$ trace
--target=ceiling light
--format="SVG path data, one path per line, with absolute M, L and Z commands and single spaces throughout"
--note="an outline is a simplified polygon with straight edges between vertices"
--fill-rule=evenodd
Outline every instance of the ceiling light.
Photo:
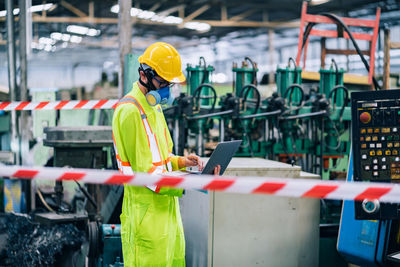
M 311 0 L 310 3 L 310 5 L 320 5 L 328 2 L 331 0 Z
M 70 42 L 75 43 L 80 43 L 82 41 L 82 37 L 80 36 L 72 35 L 70 39 Z
M 30 7 L 29 11 L 32 12 L 38 12 L 50 10 L 54 5 L 55 4 L 49 3 L 47 4 L 37 5 Z M 0 17 L 5 17 L 7 13 L 7 11 L 6 10 L 2 10 L 1 12 L 0 10 Z M 20 11 L 20 9 L 18 8 L 13 9 L 13 15 L 18 15 Z
M 117 4 L 113 6 L 112 6 L 110 11 L 113 13 L 118 13 L 119 11 L 119 5 Z
M 62 39 L 61 40 L 65 42 L 68 42 L 70 40 L 71 36 L 72 35 L 66 34 L 62 34 Z
M 40 44 L 51 45 L 55 44 L 56 42 L 57 41 L 50 38 L 44 37 L 40 37 L 42 38 L 38 38 L 40 39 L 38 40 Z
M 86 35 L 89 29 L 89 28 L 81 26 L 75 25 L 70 25 L 66 27 L 67 32 L 68 32 L 84 35 Z
M 84 26 L 74 25 L 69 25 L 66 30 L 71 33 L 80 34 L 82 35 L 95 36 L 99 35 L 101 31 L 93 28 L 89 28 Z
M 30 12 L 38 12 L 50 10 L 54 5 L 55 4 L 49 3 L 47 4 L 37 5 L 33 6 L 30 8 Z
M 133 8 L 135 7 L 131 8 L 130 13 L 132 17 L 136 17 L 140 19 L 149 20 L 166 24 L 181 24 L 183 21 L 183 19 L 179 17 L 173 16 L 166 16 L 162 15 L 162 12 L 158 14 L 152 11 L 139 9 L 140 8 Z M 112 6 L 110 11 L 114 13 L 118 13 L 119 11 L 119 5 L 115 5 L 113 6 Z
M 89 29 L 86 35 L 91 36 L 97 36 L 99 35 L 101 31 L 96 29 L 90 28 L 92 29 Z
M 62 36 L 63 34 L 59 32 L 54 32 L 50 34 L 50 37 L 55 40 L 61 40 L 62 38 Z
M 205 32 L 210 30 L 211 26 L 211 25 L 207 23 L 193 22 L 188 22 L 183 25 L 184 27 L 185 28 L 199 31 L 200 32 Z
M 179 17 L 171 16 L 167 16 L 167 17 L 163 19 L 163 23 L 168 24 L 181 24 L 183 21 L 183 19 Z

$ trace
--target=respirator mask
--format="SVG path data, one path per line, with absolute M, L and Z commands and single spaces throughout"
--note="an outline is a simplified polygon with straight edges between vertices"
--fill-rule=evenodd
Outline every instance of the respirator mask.
M 171 100 L 170 88 L 172 84 L 168 82 L 163 82 L 156 78 L 156 73 L 151 67 L 146 65 L 147 64 L 140 64 L 139 71 L 143 71 L 147 79 L 147 83 L 144 83 L 140 78 L 139 81 L 142 85 L 148 89 L 148 91 L 146 95 L 145 96 L 147 101 L 150 106 L 155 106 L 159 104 L 163 104 L 163 105 L 168 103 L 172 101 Z M 153 81 L 153 79 L 157 81 L 160 86 L 161 84 L 161 88 L 157 89 L 154 85 L 152 81 Z

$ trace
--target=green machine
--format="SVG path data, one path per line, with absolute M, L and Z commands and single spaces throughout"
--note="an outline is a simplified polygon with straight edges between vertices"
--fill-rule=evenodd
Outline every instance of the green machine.
M 194 66 L 188 64 L 186 69 L 187 73 L 187 96 L 192 97 L 192 115 L 194 116 L 187 117 L 187 126 L 188 130 L 187 137 L 195 136 L 196 150 L 196 154 L 204 156 L 205 154 L 205 142 L 210 141 L 208 132 L 214 127 L 214 119 L 207 115 L 215 111 L 217 100 L 217 93 L 211 83 L 211 76 L 213 71 L 215 70 L 213 66 L 207 65 L 204 57 L 200 57 L 198 65 Z
M 238 63 L 233 63 L 233 65 L 232 69 L 235 79 L 233 83 L 233 88 L 234 94 L 238 97 L 242 97 L 243 95 L 243 90 L 245 86 L 250 84 L 257 85 L 257 73 L 258 71 L 257 64 L 250 59 L 249 57 L 245 57 L 245 59 L 242 63 L 241 67 L 239 68 L 237 64 Z M 249 62 L 251 66 L 249 66 L 248 62 Z M 252 96 L 251 94 L 250 97 Z
M 349 104 L 349 93 L 347 88 L 343 84 L 343 80 L 344 70 L 339 68 L 333 59 L 329 70 L 322 69 L 319 71 L 320 75 L 320 92 L 326 96 L 330 102 L 330 114 L 329 118 L 325 123 L 325 129 L 324 164 L 324 169 L 322 178 L 327 180 L 339 178 L 337 174 L 341 173 L 343 177 L 347 167 L 348 158 L 350 150 L 350 143 L 349 134 L 351 116 Z
M 293 87 L 293 90 L 288 88 L 295 84 L 297 85 L 301 85 L 302 81 L 301 77 L 302 69 L 296 66 L 296 64 L 293 58 L 289 58 L 288 64 L 286 68 L 277 68 L 276 78 L 277 90 L 278 94 L 285 98 L 289 96 L 289 101 L 298 103 L 301 97 L 299 92 L 298 87 Z M 293 63 L 293 67 L 289 66 L 292 61 Z M 286 94 L 292 94 L 291 96 Z
M 215 69 L 213 66 L 209 65 L 207 66 L 206 62 L 204 57 L 200 57 L 199 62 L 199 64 L 195 66 L 190 65 L 192 64 L 187 64 L 186 70 L 187 72 L 187 94 L 191 96 L 193 96 L 195 92 L 195 91 L 199 86 L 201 84 L 209 84 L 211 81 L 211 77 L 212 73 Z M 202 91 L 202 95 L 209 95 L 209 91 L 206 87 L 203 93 Z M 204 103 L 208 105 L 208 102 Z

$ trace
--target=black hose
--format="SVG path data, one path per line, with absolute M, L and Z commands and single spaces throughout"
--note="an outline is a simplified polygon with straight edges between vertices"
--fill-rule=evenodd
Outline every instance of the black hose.
M 203 75 L 201 84 L 204 84 L 206 82 L 206 78 L 208 75 L 207 67 L 205 59 L 202 55 L 199 60 L 199 67 L 201 67 L 201 62 L 202 60 L 204 64 Z
M 335 85 L 338 85 L 339 83 L 339 71 L 338 66 L 335 60 L 332 58 L 332 64 L 335 68 L 335 72 L 336 76 L 335 81 Z M 336 98 L 335 101 L 336 103 Z
M 253 85 L 257 85 L 257 77 L 256 77 L 257 75 L 256 66 L 254 62 L 248 57 L 246 55 L 245 60 L 246 60 L 250 62 L 252 66 L 253 70 L 253 78 L 252 83 Z
M 329 94 L 328 99 L 331 99 L 332 95 L 335 94 L 334 104 L 336 105 L 337 95 L 337 91 L 340 89 L 342 89 L 344 92 L 345 93 L 344 98 L 344 102 L 341 108 L 340 112 L 339 121 L 342 122 L 342 119 L 345 108 L 348 104 L 349 100 L 349 94 L 348 90 L 345 86 L 341 85 L 337 85 L 331 90 Z
M 329 18 L 333 20 L 337 23 L 341 25 L 345 30 L 349 36 L 352 42 L 354 47 L 361 59 L 367 71 L 370 72 L 370 67 L 367 61 L 361 51 L 350 30 L 344 22 L 337 16 L 333 14 L 329 13 L 322 13 L 321 16 L 324 16 Z M 303 40 L 302 49 L 303 49 L 313 26 L 316 24 L 314 23 L 309 23 L 307 26 L 305 31 L 303 35 Z M 372 77 L 375 90 L 381 89 L 375 77 L 374 76 Z
M 255 86 L 252 84 L 247 84 L 249 85 L 245 85 L 242 89 L 239 97 L 242 98 L 243 98 L 243 102 L 246 102 L 247 98 L 249 95 L 250 91 L 252 91 L 256 92 L 256 107 L 254 113 L 255 114 L 257 113 L 260 106 L 261 100 L 261 96 L 259 91 L 256 86 Z
M 200 84 L 195 90 L 193 93 L 193 99 L 198 99 L 198 104 L 200 107 L 200 99 L 209 98 L 213 98 L 213 101 L 212 106 L 210 111 L 211 113 L 214 109 L 216 104 L 217 99 L 217 95 L 216 91 L 212 85 L 204 83 L 205 84 Z M 204 88 L 205 87 L 212 89 L 213 95 L 212 97 L 203 97 L 200 95 L 202 88 Z
M 300 90 L 301 94 L 301 98 L 299 104 L 299 106 L 301 106 L 304 100 L 304 90 L 301 85 L 297 84 L 291 84 L 286 90 L 284 94 L 284 100 L 288 96 L 289 91 L 290 93 L 288 102 L 291 103 L 292 98 L 294 91 L 295 88 L 298 88 Z
M 297 66 L 295 60 L 291 57 L 290 56 L 288 63 L 288 68 L 290 68 L 290 62 L 293 62 L 294 67 L 295 71 L 293 83 L 297 83 Z

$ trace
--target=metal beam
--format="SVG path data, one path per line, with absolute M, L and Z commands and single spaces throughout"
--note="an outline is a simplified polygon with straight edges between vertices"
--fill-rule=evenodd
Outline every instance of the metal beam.
M 251 9 L 249 10 L 248 10 L 238 15 L 234 16 L 229 19 L 231 21 L 239 21 L 257 12 L 258 11 L 260 10 L 258 9 Z
M 124 72 L 125 55 L 131 53 L 132 47 L 132 18 L 130 12 L 132 5 L 132 0 L 120 0 L 118 1 L 120 9 L 118 15 L 118 20 L 119 42 L 119 46 L 120 66 L 118 88 L 118 95 L 120 98 L 123 97 L 124 87 L 124 79 L 125 81 Z
M 89 9 L 88 7 L 89 13 L 89 17 L 94 18 L 94 3 L 95 2 L 91 1 L 89 3 Z
M 227 20 L 223 21 L 219 20 L 192 20 L 192 22 L 198 22 L 207 23 L 214 27 L 252 27 L 257 28 L 261 27 L 268 28 L 296 28 L 300 26 L 300 21 L 284 22 L 273 22 L 251 21 L 235 21 Z M 118 18 L 104 18 L 96 17 L 92 18 L 88 17 L 53 17 L 33 16 L 32 21 L 38 23 L 82 23 L 105 24 L 118 24 Z M 141 20 L 143 19 L 132 18 L 132 22 L 139 24 L 150 25 L 171 26 L 171 24 L 166 24 L 149 20 Z M 5 18 L 0 18 L 0 21 L 5 21 Z
M 160 4 L 162 3 L 158 2 L 152 6 L 149 10 L 150 11 L 154 12 L 162 5 Z
M 186 17 L 185 18 L 183 22 L 182 21 L 182 25 L 187 22 L 192 21 L 192 20 L 200 15 L 206 11 L 212 6 L 208 4 L 206 4 L 204 5 Z
M 63 0 L 61 0 L 60 4 L 67 9 L 79 17 L 87 17 L 87 14 L 82 11 L 79 9 L 75 7 L 69 3 Z
M 221 6 L 221 19 L 222 21 L 227 20 L 228 20 L 228 17 L 227 8 L 225 4 L 224 4 L 222 5 Z
M 187 6 L 185 5 L 187 4 L 180 4 L 182 5 L 178 5 L 167 9 L 159 12 L 158 15 L 161 16 L 167 16 L 175 12 L 179 11 Z

